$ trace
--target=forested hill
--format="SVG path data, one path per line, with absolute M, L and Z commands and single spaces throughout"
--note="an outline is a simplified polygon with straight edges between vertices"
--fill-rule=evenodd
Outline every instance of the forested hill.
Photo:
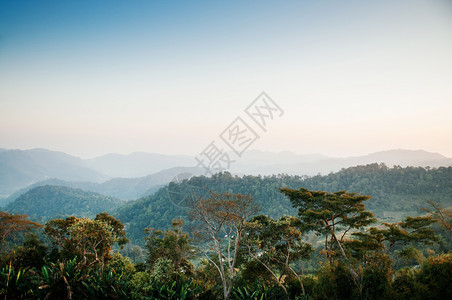
M 61 186 L 53 186 L 47 185 L 36 187 L 30 190 L 5 207 L 5 210 L 17 214 L 27 214 L 33 219 L 43 222 L 57 217 L 61 218 L 69 216 L 86 217 L 92 218 L 97 214 L 101 212 L 108 212 L 121 205 L 124 201 L 111 197 L 102 195 L 92 192 L 88 192 L 80 189 Z
M 425 206 L 425 200 L 437 201 L 447 205 L 452 205 L 452 167 L 442 167 L 433 169 L 418 167 L 409 167 L 403 168 L 396 166 L 389 168 L 383 164 L 372 164 L 364 166 L 360 166 L 344 169 L 339 172 L 323 176 L 317 176 L 305 179 L 303 184 L 307 189 L 323 190 L 331 192 L 341 190 L 345 190 L 372 196 L 372 199 L 367 202 L 366 206 L 371 210 L 380 218 L 390 217 L 390 211 L 408 214 L 418 212 L 421 207 Z
M 127 203 L 116 212 L 116 216 L 126 225 L 129 237 L 139 243 L 144 234 L 142 229 L 151 227 L 161 229 L 170 228 L 172 218 L 179 217 L 186 218 L 186 212 L 189 200 L 200 195 L 206 195 L 208 191 L 238 193 L 251 195 L 257 203 L 261 205 L 261 213 L 276 217 L 286 214 L 296 215 L 296 210 L 292 208 L 289 200 L 282 195 L 278 189 L 286 187 L 296 189 L 303 187 L 312 190 L 320 190 L 331 191 L 344 190 L 373 196 L 366 204 L 380 219 L 390 221 L 398 220 L 408 215 L 416 215 L 421 213 L 420 208 L 425 206 L 425 199 L 439 201 L 448 205 L 452 200 L 452 167 L 433 169 L 416 168 L 412 167 L 403 168 L 397 167 L 389 168 L 382 164 L 371 164 L 371 165 L 348 168 L 335 173 L 324 176 L 306 177 L 282 175 L 266 176 L 246 176 L 242 177 L 232 176 L 228 173 L 217 174 L 209 178 L 203 176 L 195 177 L 178 184 L 172 183 L 167 188 L 162 188 L 152 195 Z

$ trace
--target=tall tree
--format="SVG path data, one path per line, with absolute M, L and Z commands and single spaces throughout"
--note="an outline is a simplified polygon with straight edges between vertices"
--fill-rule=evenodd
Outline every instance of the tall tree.
M 298 208 L 298 214 L 301 221 L 301 226 L 302 230 L 311 231 L 315 231 L 320 235 L 325 235 L 325 251 L 330 261 L 332 260 L 337 249 L 345 262 L 348 262 L 348 258 L 343 246 L 345 236 L 350 230 L 359 229 L 376 221 L 372 213 L 367 211 L 363 202 L 370 199 L 370 196 L 361 195 L 344 191 L 340 191 L 332 193 L 321 191 L 313 191 L 303 188 L 297 190 L 284 188 L 279 190 L 288 197 L 294 207 Z M 351 264 L 347 263 L 348 267 L 356 282 L 358 281 L 358 274 L 353 268 Z
M 145 229 L 150 234 L 146 238 L 146 248 L 148 252 L 147 264 L 152 271 L 159 258 L 169 259 L 173 266 L 175 272 L 191 275 L 194 268 L 189 259 L 193 257 L 194 252 L 194 248 L 190 243 L 190 239 L 188 233 L 182 232 L 183 220 L 174 219 L 172 223 L 172 229 L 164 232 L 159 230 L 151 229 Z
M 422 210 L 428 212 L 431 216 L 433 218 L 446 230 L 451 237 L 452 237 L 452 211 L 449 207 L 449 209 L 444 208 L 441 204 L 430 200 L 426 200 L 427 204 L 429 204 L 430 208 L 422 208 Z
M 199 221 L 202 229 L 208 236 L 213 244 L 213 247 L 205 253 L 207 258 L 216 268 L 220 275 L 223 287 L 223 293 L 224 299 L 228 299 L 231 293 L 236 272 L 235 268 L 237 261 L 241 239 L 243 234 L 245 220 L 257 212 L 260 209 L 254 204 L 253 200 L 250 196 L 239 194 L 220 193 L 210 192 L 210 197 L 206 198 L 201 198 L 192 204 L 190 212 L 191 218 L 195 221 Z M 218 256 L 218 263 L 211 259 L 211 251 L 212 251 Z
M 311 254 L 313 250 L 311 244 L 305 243 L 301 240 L 303 234 L 300 230 L 300 220 L 292 216 L 282 216 L 279 220 L 275 220 L 267 216 L 260 215 L 254 217 L 248 222 L 246 222 L 247 232 L 245 242 L 248 254 L 253 259 L 257 261 L 265 267 L 277 283 L 284 291 L 288 296 L 288 292 L 282 282 L 285 275 L 291 275 L 297 278 L 299 282 L 304 296 L 305 290 L 302 281 L 300 277 L 290 264 L 295 261 L 304 258 L 308 258 Z

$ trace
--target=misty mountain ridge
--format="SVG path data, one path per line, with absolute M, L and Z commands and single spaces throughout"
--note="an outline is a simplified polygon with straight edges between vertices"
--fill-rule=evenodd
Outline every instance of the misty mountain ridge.
M 159 187 L 155 192 L 131 201 L 124 201 L 111 197 L 62 185 L 71 183 L 54 180 L 52 185 L 37 186 L 25 191 L 3 209 L 10 212 L 29 215 L 35 220 L 44 221 L 54 218 L 60 218 L 72 215 L 80 217 L 93 217 L 98 213 L 104 211 L 110 212 L 127 225 L 129 235 L 137 242 L 142 241 L 143 229 L 150 227 L 162 229 L 169 227 L 173 218 L 186 216 L 186 205 L 189 198 L 204 195 L 209 190 L 250 195 L 262 208 L 262 213 L 278 218 L 284 214 L 293 215 L 296 211 L 285 196 L 279 192 L 278 188 L 285 187 L 297 189 L 303 187 L 313 190 L 335 191 L 342 190 L 373 196 L 365 205 L 380 219 L 386 221 L 398 221 L 409 215 L 413 217 L 424 212 L 420 209 L 426 205 L 425 198 L 446 205 L 450 205 L 452 186 L 451 176 L 452 167 L 428 169 L 419 167 L 389 168 L 383 164 L 374 163 L 364 166 L 352 167 L 322 176 L 299 176 L 285 175 L 257 176 L 249 175 L 238 177 L 227 172 L 216 174 L 210 177 L 202 176 L 190 176 L 190 169 L 181 169 L 187 177 L 182 176 L 172 184 Z M 167 171 L 171 178 L 173 171 L 180 170 Z
M 377 152 L 362 156 L 358 156 L 343 158 L 338 158 L 330 157 L 320 154 L 313 154 L 301 155 L 290 152 L 282 152 L 278 153 L 270 152 L 264 152 L 256 150 L 252 150 L 246 155 L 231 167 L 231 172 L 255 175 L 269 175 L 281 173 L 295 175 L 308 175 L 327 174 L 332 172 L 336 172 L 344 168 L 375 163 L 383 163 L 391 167 L 395 165 L 403 167 L 412 166 L 429 167 L 452 166 L 452 158 L 448 158 L 438 153 L 433 153 L 422 150 L 409 150 L 397 149 Z
M 123 199 L 133 199 L 146 194 L 148 190 L 155 191 L 156 186 L 167 184 L 180 171 L 185 173 L 188 169 L 178 171 L 178 167 L 194 169 L 187 171 L 195 175 L 201 175 L 204 171 L 195 168 L 197 162 L 194 157 L 183 155 L 167 155 L 151 153 L 137 152 L 126 155 L 112 153 L 89 159 L 83 159 L 61 152 L 44 149 L 16 150 L 0 149 L 0 198 L 6 198 L 18 190 L 39 182 L 54 178 L 69 182 L 66 186 L 78 187 L 103 194 L 117 197 Z M 452 165 L 452 158 L 448 158 L 440 154 L 419 150 L 391 150 L 372 153 L 367 155 L 344 158 L 329 157 L 321 154 L 297 154 L 289 151 L 273 152 L 254 150 L 249 150 L 240 158 L 236 158 L 231 152 L 230 157 L 235 160 L 227 171 L 234 174 L 261 175 L 281 174 L 306 175 L 328 174 L 349 167 L 374 163 L 384 163 L 389 166 L 398 165 L 403 167 L 408 166 L 436 167 Z M 160 174 L 156 174 L 164 170 L 168 170 Z
M 187 177 L 205 174 L 204 173 L 204 169 L 193 167 L 175 167 L 177 168 L 166 169 L 150 175 L 142 177 L 130 178 L 114 178 L 101 183 L 74 181 L 66 181 L 55 178 L 43 180 L 16 191 L 9 196 L 0 200 L 0 207 L 3 207 L 12 202 L 30 190 L 40 186 L 52 185 L 53 186 L 60 186 L 81 189 L 85 191 L 93 192 L 123 200 L 133 200 L 153 193 L 163 186 L 174 180 L 176 176 L 183 174 L 187 174 Z
M 162 170 L 177 167 L 193 167 L 195 162 L 193 157 L 181 155 L 168 155 L 140 152 L 135 152 L 127 155 L 110 153 L 105 155 L 90 159 L 84 160 L 84 165 L 87 167 L 112 177 L 141 177 L 158 172 Z
M 92 169 L 83 166 L 83 160 L 74 156 L 65 153 L 43 149 L 32 149 L 30 150 L 8 150 L 0 151 L 0 197 L 8 195 L 19 189 L 39 181 L 51 178 L 58 178 L 62 180 L 73 181 L 84 181 L 101 182 L 109 179 L 109 177 Z

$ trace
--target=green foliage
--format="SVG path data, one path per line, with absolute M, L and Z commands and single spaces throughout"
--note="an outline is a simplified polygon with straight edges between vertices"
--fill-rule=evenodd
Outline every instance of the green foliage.
M 450 299 L 452 296 L 452 291 L 450 288 L 452 285 L 452 255 L 448 254 L 442 254 L 442 255 L 431 257 L 424 261 L 420 268 L 405 268 L 398 271 L 395 275 L 392 286 L 392 291 L 394 299 L 414 299 L 418 300 L 427 299 Z
M 253 282 L 258 281 L 270 285 L 274 282 L 274 279 L 269 271 L 265 267 L 262 263 L 256 260 L 251 259 L 251 260 L 244 262 L 241 266 L 241 270 L 240 275 L 239 282 Z
M 373 164 L 348 168 L 326 176 L 317 176 L 306 179 L 301 186 L 313 190 L 319 190 L 331 192 L 339 190 L 346 190 L 352 192 L 356 192 L 373 197 L 367 204 L 368 209 L 373 212 L 377 217 L 389 219 L 390 212 L 401 212 L 402 217 L 406 217 L 408 212 L 415 213 L 423 207 L 425 198 L 431 199 L 435 199 L 443 203 L 450 203 L 452 192 L 452 167 L 441 167 L 436 169 L 417 167 L 409 167 L 403 168 L 396 166 L 389 168 L 383 164 Z
M 355 282 L 354 277 L 347 265 L 342 262 L 337 261 L 328 263 L 321 267 L 317 273 L 317 280 L 315 280 L 313 290 L 313 299 L 391 299 L 391 261 L 386 255 L 373 255 L 365 258 L 359 272 L 359 279 L 358 284 Z
M 112 269 L 115 273 L 116 272 L 124 274 L 133 274 L 135 271 L 135 267 L 132 262 L 132 261 L 129 257 L 125 257 L 119 253 L 114 252 L 110 254 L 111 257 L 108 263 L 108 268 Z
M 110 225 L 107 227 L 111 233 L 115 238 L 118 245 L 122 247 L 125 244 L 129 242 L 128 238 L 126 237 L 126 233 L 124 224 L 118 219 L 117 219 L 105 212 L 100 212 L 102 213 L 97 214 L 94 220 L 99 221 L 108 225 Z
M 60 186 L 51 186 L 47 185 L 34 188 L 19 196 L 16 200 L 5 207 L 6 210 L 15 213 L 26 214 L 33 218 L 43 222 L 55 218 L 61 218 L 71 216 L 90 218 L 101 212 L 105 211 L 109 212 L 123 204 L 121 200 L 91 192 L 73 188 Z
M 127 242 L 125 227 L 119 219 L 104 213 L 93 219 L 72 217 L 48 221 L 45 231 L 53 245 L 47 245 L 37 236 L 30 236 L 2 252 L 0 271 L 0 295 L 9 299 L 215 299 L 225 297 L 221 285 L 232 277 L 227 271 L 222 279 L 217 268 L 222 264 L 234 272 L 231 299 L 382 299 L 451 299 L 452 257 L 446 254 L 435 257 L 427 257 L 434 252 L 423 245 L 432 246 L 437 253 L 450 251 L 450 246 L 445 242 L 448 232 L 448 216 L 437 210 L 427 217 L 414 216 L 364 229 L 373 219 L 363 203 L 367 203 L 378 212 L 380 208 L 374 205 L 375 200 L 389 207 L 385 197 L 392 198 L 391 207 L 417 209 L 408 199 L 412 200 L 414 195 L 440 195 L 439 200 L 444 200 L 447 193 L 451 191 L 450 168 L 426 170 L 421 168 L 388 168 L 382 165 L 371 165 L 343 170 L 335 174 L 305 178 L 285 175 L 265 177 L 246 176 L 241 178 L 225 173 L 209 177 L 194 177 L 179 184 L 173 183 L 155 194 L 132 203 L 117 213 L 127 217 L 127 233 L 139 238 L 144 227 L 151 227 L 145 240 L 148 252 L 147 265 L 134 266 L 129 258 L 111 251 L 111 247 L 117 244 L 121 246 Z M 189 201 L 209 196 L 207 192 L 213 186 L 218 195 L 245 192 L 250 194 L 263 209 L 264 215 L 241 219 L 227 198 L 222 205 L 215 204 L 204 206 L 214 219 L 209 219 L 224 224 L 215 228 L 219 243 L 226 251 L 219 256 L 202 243 L 200 249 L 211 261 L 195 256 L 189 235 L 182 230 L 185 217 L 185 229 L 197 224 L 186 218 Z M 297 275 L 307 271 L 304 259 L 313 249 L 302 241 L 304 230 L 312 230 L 325 235 L 329 260 L 316 253 L 310 264 L 308 275 Z M 227 251 L 228 241 L 234 249 L 237 235 L 242 237 L 243 246 L 237 250 L 237 264 L 230 269 Z M 248 219 L 240 234 L 232 234 L 223 230 Z M 280 215 L 293 215 L 296 211 L 278 188 L 286 192 L 301 211 L 300 217 Z M 334 192 L 347 186 L 360 188 L 351 191 L 372 194 L 373 199 L 350 192 Z M 140 248 L 130 246 L 120 252 L 141 258 Z M 431 244 L 440 240 L 434 233 L 441 232 L 443 244 Z M 415 267 L 398 270 L 394 269 L 407 264 Z M 53 254 L 49 255 L 46 246 L 52 246 Z M 342 244 L 345 256 L 338 255 Z M 306 188 L 327 191 L 323 192 L 312 192 Z M 315 243 L 315 237 L 310 234 L 309 241 Z M 169 191 L 178 191 L 177 197 Z M 315 272 L 318 263 L 323 266 Z
M 358 279 L 358 274 L 353 268 L 343 247 L 345 234 L 351 230 L 357 230 L 376 221 L 371 212 L 367 211 L 363 202 L 371 197 L 342 191 L 331 193 L 320 191 L 310 191 L 304 188 L 297 190 L 285 188 L 280 191 L 288 196 L 293 206 L 298 208 L 298 214 L 301 221 L 300 227 L 304 230 L 317 232 L 316 234 L 325 236 L 325 241 L 324 252 L 329 260 L 337 259 L 338 253 L 348 266 L 349 270 L 353 276 L 355 283 Z
M 296 190 L 285 188 L 280 191 L 287 196 L 288 196 L 293 206 L 298 208 L 298 214 L 302 222 L 301 227 L 308 231 L 315 230 L 322 234 L 329 234 L 335 225 L 337 230 L 342 229 L 347 230 L 354 228 L 360 228 L 368 225 L 375 221 L 373 214 L 365 210 L 365 206 L 363 202 L 369 200 L 371 196 L 363 196 L 358 194 L 342 191 L 331 193 L 320 191 L 310 191 L 304 188 Z
M 238 287 L 234 290 L 232 291 L 233 295 L 232 299 L 248 300 L 249 299 L 265 299 L 266 297 L 267 291 L 264 289 L 263 291 L 255 290 L 257 289 L 250 290 L 245 286 L 241 286 L 243 287 Z
M 173 263 L 171 260 L 163 258 L 158 258 L 154 266 L 152 273 L 152 281 L 158 285 L 163 285 L 166 283 L 171 282 L 176 279 L 177 275 L 177 274 L 174 269 Z
M 85 286 L 90 277 L 90 273 L 91 269 L 87 267 L 87 265 L 82 262 L 78 262 L 76 258 L 65 262 L 53 263 L 42 267 L 41 274 L 42 275 L 39 289 L 47 299 L 52 299 L 65 298 L 70 299 L 73 297 L 82 297 L 85 295 L 86 286 Z
M 247 176 L 239 177 L 224 173 L 216 174 L 211 177 L 194 177 L 179 183 L 172 183 L 165 187 L 158 190 L 155 194 L 129 202 L 119 208 L 115 214 L 127 227 L 129 236 L 135 244 L 142 244 L 144 235 L 143 228 L 152 228 L 163 230 L 170 227 L 174 218 L 185 219 L 186 225 L 190 225 L 186 217 L 188 204 L 199 196 L 206 196 L 209 189 L 221 193 L 232 193 L 245 194 L 253 197 L 255 203 L 262 207 L 261 213 L 274 218 L 279 218 L 284 215 L 296 215 L 296 210 L 291 207 L 285 196 L 279 193 L 279 188 L 299 189 L 301 187 L 311 190 L 334 192 L 340 190 L 345 190 L 371 196 L 366 205 L 368 210 L 372 212 L 379 218 L 390 222 L 399 221 L 409 215 L 414 216 L 420 213 L 425 198 L 435 199 L 444 204 L 450 203 L 452 192 L 452 167 L 433 169 L 416 168 L 412 167 L 403 168 L 399 167 L 389 168 L 382 164 L 373 164 L 365 166 L 352 167 L 324 176 L 305 177 L 299 176 L 280 175 L 266 176 Z
M 176 299 L 180 300 L 185 299 L 198 299 L 204 292 L 204 287 L 196 283 L 190 279 L 188 280 L 184 280 L 180 278 L 174 279 L 174 272 L 172 268 L 170 260 L 163 259 L 159 259 L 153 272 L 148 271 L 142 272 L 137 272 L 133 277 L 131 281 L 131 298 L 136 299 Z
M 287 297 L 282 290 L 278 286 L 272 285 L 267 285 L 256 281 L 250 286 L 245 285 L 238 287 L 233 290 L 231 299 L 238 300 L 254 300 L 275 299 L 282 298 L 286 299 Z
M 192 275 L 194 267 L 190 262 L 189 259 L 194 257 L 194 248 L 190 243 L 189 234 L 182 231 L 183 220 L 174 219 L 172 223 L 172 230 L 160 231 L 159 230 L 147 229 L 149 236 L 146 237 L 146 248 L 148 252 L 147 264 L 150 269 L 153 270 L 158 260 L 163 258 L 168 259 L 171 263 L 173 271 L 186 276 Z
M 421 251 L 413 246 L 411 246 L 402 249 L 398 251 L 394 251 L 395 255 L 397 255 L 400 259 L 404 265 L 418 265 L 422 263 L 425 259 L 425 257 Z
M 301 278 L 292 267 L 291 264 L 296 261 L 309 258 L 313 250 L 312 245 L 301 241 L 302 233 L 299 228 L 301 223 L 298 218 L 291 216 L 283 216 L 278 221 L 264 215 L 260 215 L 252 218 L 246 225 L 246 232 L 244 243 L 246 246 L 247 257 L 252 261 L 245 265 L 244 275 L 254 272 L 245 269 L 252 267 L 255 271 L 256 265 L 251 263 L 253 260 L 258 262 L 266 269 L 262 274 L 270 273 L 277 284 L 287 293 L 287 291 L 282 283 L 283 279 L 295 277 L 298 280 L 304 295 L 304 289 Z
M 111 249 L 111 245 L 115 243 L 122 244 L 127 241 L 125 234 L 124 225 L 119 221 L 105 213 L 97 215 L 94 220 L 84 218 L 68 217 L 66 220 L 60 219 L 51 220 L 46 223 L 45 232 L 52 242 L 54 247 L 54 254 L 61 260 L 77 257 L 88 263 L 101 263 L 102 265 L 107 262 L 110 258 L 109 254 Z
M 108 269 L 103 271 L 99 269 L 96 269 L 89 281 L 83 284 L 86 290 L 87 299 L 116 299 L 120 300 L 129 298 L 131 290 L 129 279 L 124 273 L 120 273 L 115 271 L 115 269 Z
M 422 299 L 452 299 L 452 254 L 446 254 L 430 258 L 422 264 L 420 271 L 416 277 L 418 287 L 417 291 L 421 298 Z
M 47 255 L 47 246 L 40 241 L 34 234 L 28 234 L 25 239 L 23 245 L 16 248 L 7 253 L 1 257 L 0 262 L 1 265 L 6 265 L 10 263 L 17 268 L 35 268 L 40 269 L 45 263 L 45 259 Z
M 371 227 L 366 230 L 366 232 L 356 232 L 351 234 L 354 239 L 346 240 L 345 244 L 352 252 L 355 257 L 359 257 L 369 251 L 384 250 L 388 254 L 397 245 L 406 246 L 410 244 L 420 244 L 431 245 L 435 242 L 439 241 L 438 237 L 430 227 L 436 220 L 430 216 L 425 217 L 408 217 L 403 221 L 395 223 L 384 223 L 379 227 Z M 416 254 L 419 258 L 419 254 L 412 251 L 402 249 L 398 253 L 405 257 Z
M 392 294 L 395 299 L 406 300 L 416 299 L 420 299 L 418 294 L 416 292 L 417 285 L 416 278 L 417 271 L 413 269 L 407 267 L 402 269 L 401 269 L 396 273 L 392 283 Z
M 204 198 L 202 197 L 192 204 L 190 212 L 191 219 L 199 223 L 199 232 L 206 235 L 208 239 L 207 243 L 211 245 L 204 252 L 211 263 L 215 265 L 220 275 L 223 288 L 224 299 L 228 299 L 231 294 L 232 289 L 237 272 L 236 268 L 241 248 L 240 248 L 243 235 L 246 230 L 245 221 L 259 210 L 259 207 L 254 204 L 252 197 L 247 195 L 223 193 L 209 192 L 209 197 Z M 209 258 L 215 254 L 218 258 L 218 263 Z
M 212 291 L 216 293 L 221 293 L 222 283 L 218 270 L 208 259 L 201 257 L 198 267 L 196 269 L 193 277 L 196 283 L 204 285 L 207 289 Z M 218 256 L 213 256 L 209 258 L 218 265 Z
M 32 279 L 34 274 L 33 271 L 28 268 L 21 268 L 17 269 L 10 265 L 0 268 L 0 295 L 5 299 L 24 299 L 31 298 L 34 293 L 34 287 Z
M 77 259 L 73 259 L 65 262 L 53 263 L 43 267 L 41 271 L 40 281 L 38 289 L 42 298 L 51 299 L 126 299 L 130 293 L 129 281 L 122 273 L 118 273 L 113 269 L 108 268 L 106 269 L 94 268 Z
M 353 277 L 349 270 L 343 263 L 337 262 L 329 263 L 322 266 L 317 273 L 317 278 L 316 283 L 314 287 L 314 299 L 352 299 L 355 292 L 356 286 L 353 280 Z
M 152 294 L 154 288 L 152 284 L 152 273 L 149 271 L 142 271 L 134 274 L 131 281 L 131 286 L 132 290 L 131 294 L 133 299 L 145 299 L 149 298 Z
M 359 285 L 355 291 L 355 293 L 359 299 L 391 299 L 391 279 L 392 271 L 391 267 L 392 261 L 386 254 L 378 253 L 368 253 L 363 260 L 364 262 L 362 267 Z
M 23 268 L 17 269 L 10 265 L 0 269 L 0 295 L 7 299 L 125 299 L 129 297 L 130 293 L 129 280 L 121 274 L 110 268 L 106 269 L 93 268 L 75 259 L 60 263 L 50 263 L 42 267 L 39 271 L 35 269 Z

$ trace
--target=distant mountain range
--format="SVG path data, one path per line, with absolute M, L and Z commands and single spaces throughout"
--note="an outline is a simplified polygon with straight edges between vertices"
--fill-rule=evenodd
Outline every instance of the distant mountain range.
M 128 155 L 114 154 L 104 155 L 96 158 L 84 160 L 84 166 L 91 169 L 111 177 L 123 177 L 127 178 L 134 177 L 143 177 L 167 169 L 178 167 L 192 167 L 196 164 L 194 158 L 190 156 L 176 155 L 166 155 L 140 152 L 136 152 Z
M 203 174 L 203 170 L 195 167 L 196 161 L 192 156 L 154 154 L 137 152 L 129 155 L 109 154 L 91 159 L 83 159 L 61 152 L 52 151 L 44 149 L 16 150 L 0 149 L 0 205 L 10 202 L 18 196 L 12 194 L 23 188 L 48 184 L 55 184 L 79 188 L 123 199 L 134 199 L 152 192 L 158 187 L 171 181 L 177 174 L 182 173 L 197 175 Z M 448 158 L 440 154 L 428 152 L 421 150 L 394 150 L 384 151 L 362 156 L 343 158 L 334 158 L 319 154 L 313 154 L 301 155 L 286 151 L 277 153 L 254 150 L 248 150 L 241 158 L 236 160 L 228 171 L 234 174 L 259 175 L 283 174 L 308 175 L 327 174 L 348 167 L 373 163 L 384 163 L 389 166 L 398 165 L 403 167 L 408 166 L 436 167 L 452 165 L 452 158 Z
M 204 171 L 200 168 L 192 167 L 176 167 L 169 169 L 163 170 L 154 174 L 142 177 L 130 178 L 113 178 L 102 183 L 75 181 L 66 181 L 54 178 L 43 180 L 18 190 L 9 196 L 0 200 L 0 207 L 3 207 L 17 199 L 23 194 L 36 187 L 48 185 L 69 187 L 81 189 L 85 191 L 95 192 L 105 196 L 109 196 L 125 200 L 133 200 L 153 193 L 163 186 L 172 181 L 177 176 L 181 174 L 186 174 L 189 176 L 202 175 Z
M 0 151 L 0 197 L 6 196 L 19 189 L 39 181 L 51 178 L 58 178 L 62 180 L 75 181 L 84 181 L 101 182 L 107 180 L 109 177 L 95 170 L 84 166 L 84 162 L 79 158 L 61 152 L 57 152 L 44 149 L 34 149 L 30 150 L 6 150 Z
M 425 169 L 421 167 L 399 167 L 389 168 L 383 164 L 372 163 L 365 166 L 349 167 L 338 172 L 320 176 L 277 175 L 267 176 L 235 176 L 227 172 L 216 174 L 210 177 L 202 176 L 191 176 L 191 172 L 201 170 L 190 168 L 175 168 L 144 177 L 132 179 L 113 179 L 101 184 L 85 182 L 69 182 L 56 179 L 45 181 L 14 193 L 10 198 L 11 202 L 1 209 L 14 213 L 29 215 L 32 219 L 43 223 L 49 219 L 62 218 L 73 215 L 79 217 L 94 217 L 97 213 L 105 211 L 117 217 L 126 225 L 129 237 L 136 243 L 143 243 L 143 228 L 165 229 L 169 227 L 173 218 L 186 218 L 188 204 L 198 197 L 208 196 L 208 191 L 246 194 L 251 196 L 262 209 L 261 213 L 275 217 L 285 215 L 295 215 L 296 211 L 285 196 L 279 192 L 279 188 L 297 188 L 304 187 L 312 190 L 333 191 L 343 190 L 373 196 L 365 205 L 381 220 L 390 222 L 398 221 L 407 216 L 416 216 L 425 212 L 420 209 L 428 205 L 426 200 L 431 200 L 445 206 L 450 206 L 452 191 L 452 167 Z M 158 181 L 162 182 L 172 180 L 170 184 L 153 188 L 156 193 L 147 192 L 136 200 L 126 201 L 102 194 L 71 187 L 64 185 L 74 185 L 117 193 L 123 188 L 132 193 L 140 190 L 144 192 L 149 185 Z M 186 171 L 174 176 L 179 171 Z M 49 185 L 38 186 L 44 183 Z
M 288 152 L 274 153 L 255 151 L 249 151 L 245 153 L 244 158 L 231 168 L 232 172 L 256 175 L 258 174 L 267 175 L 283 173 L 293 175 L 310 175 L 325 174 L 338 171 L 343 168 L 374 163 L 383 163 L 390 167 L 395 166 L 405 167 L 410 166 L 431 167 L 452 166 L 452 158 L 448 158 L 438 153 L 433 153 L 421 150 L 388 150 L 361 156 L 342 158 L 335 158 L 329 157 L 319 154 L 303 155 L 299 155 Z

